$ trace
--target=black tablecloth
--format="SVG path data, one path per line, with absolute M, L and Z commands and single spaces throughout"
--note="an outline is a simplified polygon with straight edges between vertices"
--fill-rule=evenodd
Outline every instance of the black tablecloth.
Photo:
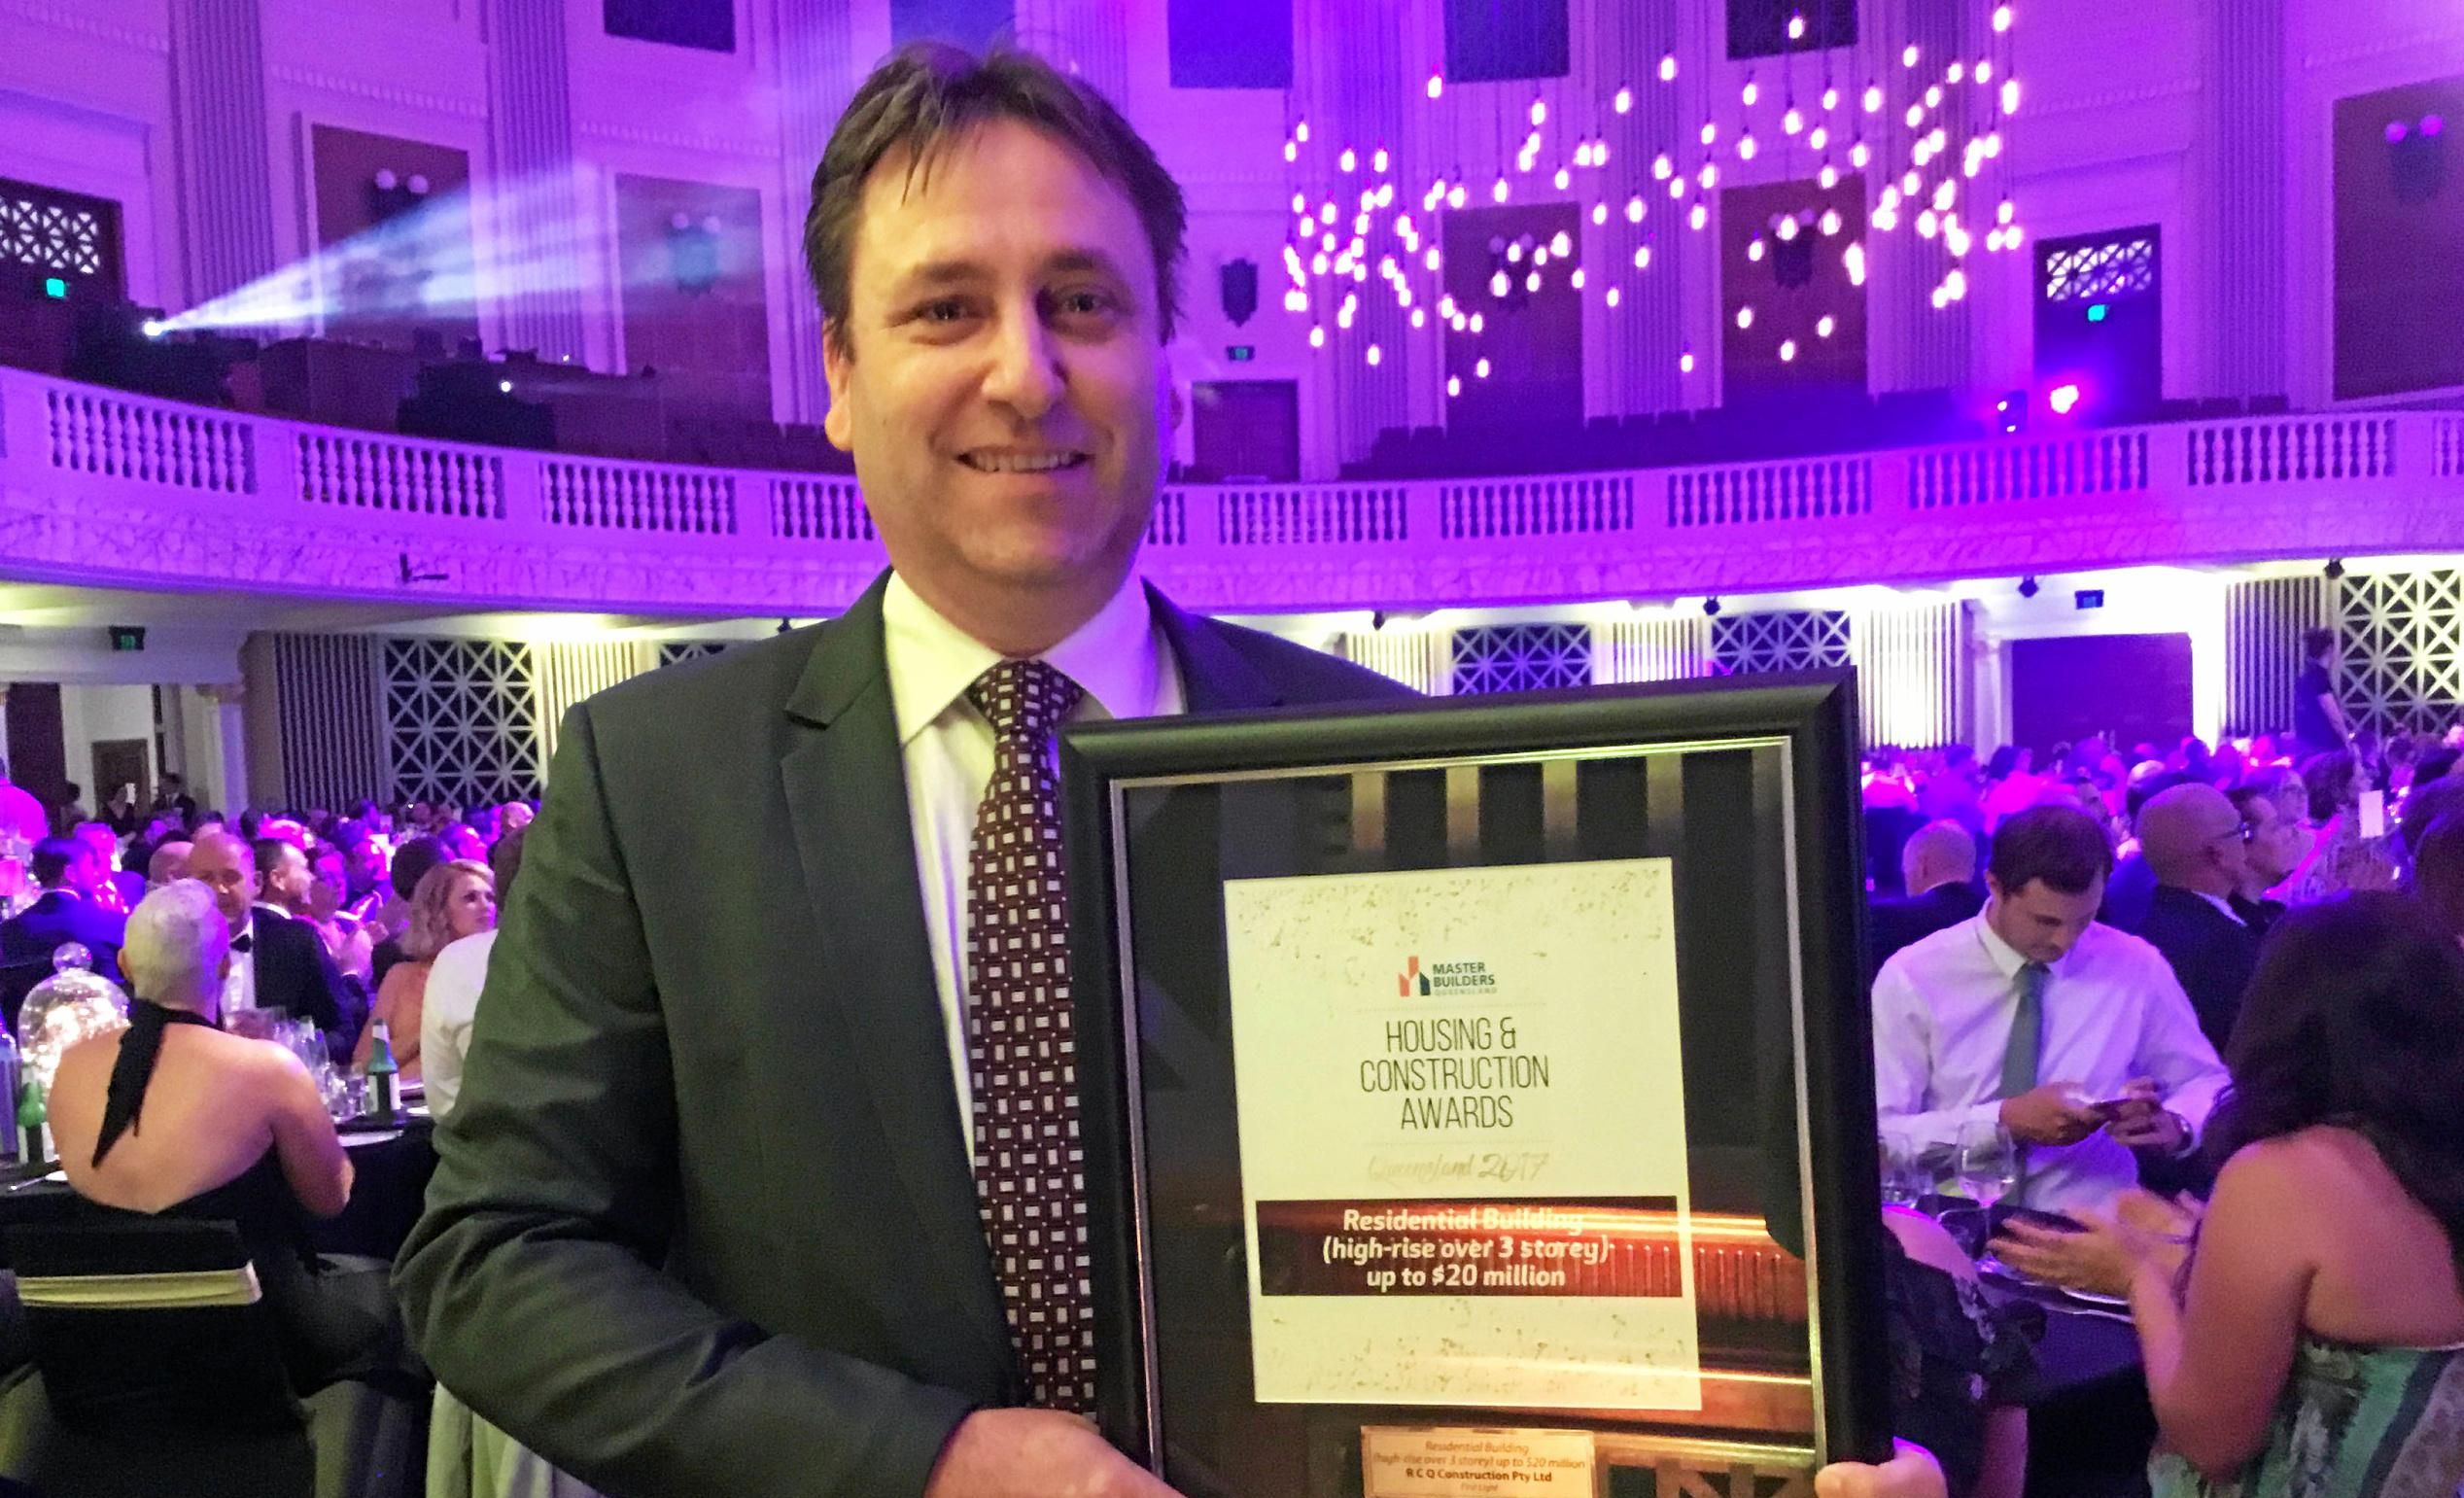
M 332 1219 L 311 1219 L 310 1237 L 320 1252 L 392 1259 L 406 1238 L 421 1210 L 427 1185 L 435 1164 L 429 1120 L 414 1118 L 385 1129 L 382 1137 L 354 1138 L 376 1126 L 345 1125 L 345 1142 L 356 1175 L 346 1210 Z M 0 1228 L 71 1221 L 85 1204 L 65 1183 L 41 1179 L 31 1167 L 19 1166 L 0 1170 Z M 0 1231 L 0 1269 L 8 1268 L 5 1231 Z
M 2146 1492 L 2145 1468 L 2156 1433 L 2136 1331 L 2127 1318 L 2080 1310 L 2055 1293 L 2030 1291 L 1989 1277 L 1988 1295 L 2006 1304 L 2034 1305 L 2044 1307 L 2044 1333 L 2038 1344 L 2039 1378 L 2029 1404 L 2028 1498 L 2142 1498 Z

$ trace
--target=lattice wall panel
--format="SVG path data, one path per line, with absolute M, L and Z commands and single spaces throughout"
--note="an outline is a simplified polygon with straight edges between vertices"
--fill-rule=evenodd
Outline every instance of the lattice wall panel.
M 2044 246 L 2042 265 L 2042 299 L 2053 303 L 2108 301 L 2156 290 L 2158 259 L 2156 242 L 2152 234 L 2139 233 L 2090 241 L 2071 241 Z
M 466 807 L 538 796 L 542 788 L 538 683 L 532 646 L 514 642 L 389 638 L 384 644 L 385 706 L 392 792 L 397 798 L 458 802 Z
M 1802 610 L 1722 615 L 1713 619 L 1713 652 L 1718 670 L 1724 674 L 1758 674 L 1837 668 L 1851 664 L 1851 616 L 1838 610 Z
M 1587 686 L 1593 682 L 1592 644 L 1589 626 L 1575 624 L 1518 624 L 1465 628 L 1453 635 L 1452 688 L 1456 695 Z
M 724 652 L 732 642 L 712 641 L 667 641 L 659 643 L 656 666 L 663 667 L 711 657 Z
M 118 205 L 112 201 L 0 178 L 0 262 L 24 266 L 45 277 L 57 277 L 108 296 L 120 296 L 123 284 Z
M 2337 685 L 2343 707 L 2356 727 L 2375 728 L 2381 736 L 2404 730 L 2443 733 L 2464 714 L 2464 571 L 2423 571 L 2344 576 L 2337 586 L 2336 611 L 2343 670 Z

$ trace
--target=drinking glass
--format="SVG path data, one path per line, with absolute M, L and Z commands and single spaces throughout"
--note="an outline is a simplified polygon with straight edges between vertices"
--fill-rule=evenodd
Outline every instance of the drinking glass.
M 1979 1120 L 1961 1128 L 1956 1172 L 1963 1194 L 1989 1210 L 2018 1183 L 2019 1154 L 2009 1131 L 1996 1120 Z
M 1880 1141 L 1882 1198 L 1886 1203 L 1916 1207 L 1933 1187 L 1932 1173 L 1924 1167 L 1922 1146 L 1885 1136 Z

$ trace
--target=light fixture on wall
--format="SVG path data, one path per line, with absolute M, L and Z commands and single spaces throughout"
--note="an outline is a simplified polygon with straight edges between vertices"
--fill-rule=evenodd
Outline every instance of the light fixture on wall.
M 2330 581 L 2341 579 L 2345 574 L 2345 568 L 2341 558 L 2330 558 L 2323 568 L 2323 575 Z
M 2018 586 L 2018 593 L 2024 599 L 2033 599 L 2041 592 L 2040 584 L 2034 575 L 2023 577 Z
M 1708 616 L 1718 616 L 1722 610 L 1722 603 L 1717 595 L 1705 599 L 1702 607 L 1703 612 Z

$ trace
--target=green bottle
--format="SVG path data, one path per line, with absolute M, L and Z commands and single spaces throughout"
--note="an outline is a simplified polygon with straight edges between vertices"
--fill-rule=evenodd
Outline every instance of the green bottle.
M 29 1077 L 22 1086 L 17 1109 L 17 1116 L 29 1165 L 39 1168 L 48 1167 L 52 1153 L 45 1088 L 39 1079 Z
M 373 1024 L 370 1056 L 365 1069 L 369 1084 L 367 1106 L 372 1117 L 391 1120 L 398 1110 L 398 1066 L 391 1043 L 389 1022 L 379 1020 Z

